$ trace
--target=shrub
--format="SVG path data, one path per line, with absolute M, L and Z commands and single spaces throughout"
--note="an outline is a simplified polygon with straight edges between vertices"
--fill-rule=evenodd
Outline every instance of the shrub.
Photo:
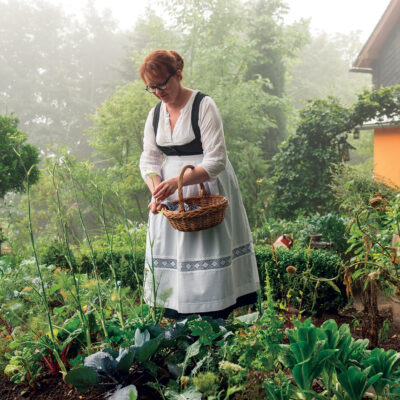
M 136 279 L 133 273 L 134 263 L 133 257 L 131 251 L 127 249 L 125 250 L 119 249 L 113 251 L 113 259 L 116 267 L 117 279 L 121 281 L 122 286 L 130 287 L 133 289 L 137 287 Z M 104 279 L 111 278 L 112 276 L 110 265 L 112 261 L 109 249 L 102 250 L 95 250 L 94 253 L 95 263 L 98 269 L 100 277 Z M 143 281 L 143 274 L 145 258 L 145 248 L 139 248 L 136 252 L 136 261 L 140 280 Z M 93 266 L 89 254 L 82 254 L 81 258 L 78 261 L 79 268 L 84 272 L 89 273 L 93 272 Z
M 254 229 L 253 234 L 253 239 L 256 244 L 272 244 L 276 238 L 284 234 L 289 234 L 293 237 L 295 246 L 308 247 L 310 239 L 309 235 L 320 233 L 323 241 L 331 241 L 335 243 L 334 250 L 342 254 L 347 250 L 346 219 L 334 213 L 329 213 L 324 215 L 316 214 L 310 217 L 300 216 L 294 220 L 274 219 L 266 220 L 261 227 Z
M 41 250 L 39 262 L 46 265 L 53 265 L 62 268 L 69 269 L 67 258 L 65 256 L 66 253 L 64 244 L 56 239 L 48 244 L 43 246 Z M 72 253 L 72 264 L 75 265 L 76 261 L 74 256 Z
M 355 210 L 361 209 L 369 206 L 370 199 L 379 196 L 389 201 L 393 201 L 398 192 L 399 188 L 391 182 L 387 182 L 384 177 L 374 176 L 373 170 L 361 170 L 356 167 L 348 165 L 337 165 L 332 171 L 332 180 L 330 187 L 334 196 L 342 211 L 351 216 Z
M 277 300 L 281 299 L 281 282 L 283 295 L 285 297 L 291 288 L 294 292 L 291 301 L 291 305 L 299 307 L 300 293 L 303 287 L 302 273 L 306 270 L 308 261 L 313 275 L 318 278 L 332 278 L 337 275 L 342 262 L 340 257 L 336 254 L 332 252 L 321 250 L 309 250 L 300 248 L 290 249 L 283 249 L 275 251 L 276 261 L 271 247 L 259 246 L 255 246 L 255 251 L 261 282 L 265 282 L 265 269 L 267 269 L 274 297 Z M 303 298 L 302 309 L 307 313 L 315 312 L 318 314 L 325 312 L 335 312 L 346 303 L 345 290 L 341 282 L 335 281 L 341 292 L 340 294 L 326 282 L 321 281 L 317 286 L 317 281 L 312 280 L 306 282 Z M 296 267 L 297 271 L 294 275 L 286 272 L 286 268 L 291 265 Z M 316 296 L 314 309 L 312 308 L 314 295 Z

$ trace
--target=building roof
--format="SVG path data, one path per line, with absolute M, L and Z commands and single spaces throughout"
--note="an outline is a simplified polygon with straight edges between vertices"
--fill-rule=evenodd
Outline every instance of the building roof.
M 358 128 L 361 130 L 367 130 L 383 128 L 387 128 L 396 127 L 400 126 L 400 116 L 396 116 L 388 118 L 387 116 L 381 116 L 383 117 L 373 119 L 364 123 L 361 127 Z
M 389 4 L 369 38 L 363 47 L 356 60 L 353 65 L 352 71 L 363 72 L 368 72 L 373 68 L 374 62 L 378 59 L 381 48 L 392 31 L 394 27 L 400 18 L 400 0 L 392 0 Z

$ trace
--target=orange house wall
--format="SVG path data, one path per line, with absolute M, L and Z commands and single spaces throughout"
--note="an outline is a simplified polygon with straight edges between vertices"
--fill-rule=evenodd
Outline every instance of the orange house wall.
M 377 177 L 381 177 L 389 183 L 393 183 L 396 185 L 400 186 L 400 126 L 396 127 L 392 127 L 375 129 L 374 134 L 374 175 Z

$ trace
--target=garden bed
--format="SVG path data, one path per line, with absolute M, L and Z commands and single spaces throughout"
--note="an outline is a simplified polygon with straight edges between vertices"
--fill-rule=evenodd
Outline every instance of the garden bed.
M 58 400 L 77 400 L 81 399 L 94 400 L 103 399 L 107 397 L 107 384 L 103 390 L 98 387 L 93 387 L 88 391 L 81 393 L 75 388 L 63 382 L 61 374 L 57 375 L 49 375 L 40 377 L 37 382 L 39 388 L 34 392 L 29 392 L 25 386 L 15 384 L 9 381 L 7 377 L 0 375 L 0 400 L 6 400 L 29 399 Z M 138 390 L 138 398 L 142 400 L 157 400 L 162 398 L 156 391 L 145 384 L 153 379 L 144 370 L 136 369 L 128 374 L 121 383 L 124 385 L 134 384 Z M 350 316 L 331 314 L 326 313 L 319 317 L 312 317 L 312 323 L 319 328 L 326 320 L 334 319 L 339 327 L 344 324 L 350 325 L 352 335 L 354 339 L 362 339 L 361 333 L 361 329 L 353 324 L 354 318 Z M 398 338 L 399 327 L 396 322 L 390 326 L 386 334 L 387 337 L 380 342 L 379 347 L 386 350 L 393 349 L 400 353 L 400 342 Z M 313 389 L 318 393 L 324 389 L 314 382 Z M 243 399 L 235 396 L 231 399 Z M 109 385 L 111 391 L 114 385 Z M 254 398 L 247 400 L 260 400 Z M 367 396 L 362 399 L 367 399 Z

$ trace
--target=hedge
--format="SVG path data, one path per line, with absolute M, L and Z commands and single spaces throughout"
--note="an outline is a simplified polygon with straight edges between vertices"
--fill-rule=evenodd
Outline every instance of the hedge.
M 277 301 L 281 300 L 281 282 L 284 299 L 291 288 L 292 290 L 291 304 L 295 307 L 299 305 L 300 290 L 303 288 L 302 273 L 306 269 L 308 257 L 312 273 L 315 277 L 331 278 L 337 275 L 342 260 L 335 252 L 324 250 L 309 250 L 300 248 L 292 249 L 284 249 L 276 251 L 276 263 L 273 256 L 271 246 L 255 246 L 255 253 L 261 282 L 263 287 L 267 269 L 274 296 Z M 313 297 L 316 281 L 306 282 L 303 299 L 302 309 L 308 313 L 315 312 L 319 314 L 324 312 L 334 313 L 346 303 L 344 286 L 338 281 L 334 281 L 341 291 L 341 295 L 337 292 L 327 283 L 321 282 L 317 289 L 315 306 L 312 310 Z M 133 272 L 133 257 L 130 249 L 119 249 L 113 251 L 113 258 L 116 266 L 117 276 L 123 286 L 130 286 L 133 290 L 138 286 Z M 94 252 L 96 265 L 101 277 L 105 279 L 112 277 L 109 264 L 111 262 L 111 255 L 109 249 L 96 248 Z M 63 253 L 62 246 L 53 244 L 48 247 L 41 261 L 45 264 L 53 264 L 63 268 L 67 267 Z M 93 269 L 89 253 L 74 255 L 76 268 L 82 272 L 90 273 Z M 145 248 L 137 247 L 136 260 L 140 278 L 142 281 L 145 258 Z M 291 265 L 297 268 L 296 274 L 291 275 L 286 272 L 286 268 Z
M 306 270 L 308 261 L 312 273 L 315 277 L 322 278 L 332 278 L 336 276 L 342 263 L 340 256 L 331 251 L 314 249 L 310 250 L 301 248 L 291 249 L 280 249 L 275 251 L 276 262 L 274 258 L 271 246 L 256 246 L 255 251 L 261 282 L 265 282 L 266 272 L 267 270 L 275 300 L 280 301 L 283 295 L 285 299 L 290 289 L 292 289 L 291 304 L 295 307 L 299 306 L 300 291 L 303 287 L 302 273 Z M 333 283 L 340 289 L 340 294 L 331 286 L 325 282 L 320 282 L 317 288 L 314 280 L 306 282 L 303 298 L 302 309 L 307 313 L 336 313 L 338 309 L 346 304 L 345 288 L 339 279 Z M 290 274 L 285 270 L 289 266 L 294 266 L 298 271 L 294 274 Z M 312 309 L 313 297 L 316 290 L 316 299 L 314 307 Z

